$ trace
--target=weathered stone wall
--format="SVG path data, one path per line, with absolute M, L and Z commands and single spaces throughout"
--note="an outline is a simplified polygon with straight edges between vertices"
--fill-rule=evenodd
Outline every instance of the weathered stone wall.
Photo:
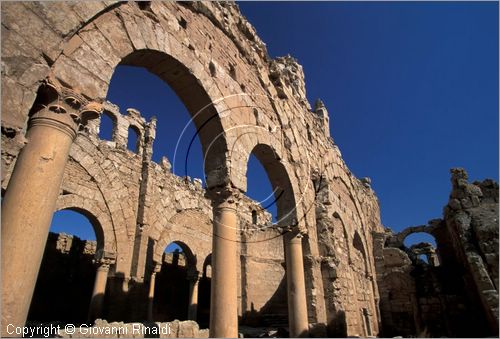
M 19 150 L 23 147 L 29 112 L 41 81 L 47 76 L 93 100 L 103 102 L 115 67 L 120 64 L 144 67 L 167 82 L 184 102 L 200 132 L 199 136 L 207 161 L 205 171 L 208 188 L 228 185 L 245 193 L 248 158 L 253 152 L 264 166 L 273 185 L 286 192 L 278 202 L 279 227 L 295 225 L 304 233 L 303 244 L 309 321 L 312 327 L 320 330 L 343 313 L 345 319 L 332 327 L 347 335 L 376 335 L 378 331 L 378 292 L 372 248 L 372 232 L 382 232 L 377 200 L 367 180 L 361 181 L 354 177 L 345 164 L 328 130 L 329 112 L 319 100 L 312 109 L 305 96 L 304 70 L 291 56 L 271 59 L 254 29 L 231 3 L 113 2 L 61 3 L 20 2 L 2 4 L 2 188 L 5 192 Z M 124 115 L 112 104 L 104 103 L 106 112 L 116 122 L 112 142 L 97 139 L 99 122 L 90 124 L 73 143 L 57 209 L 71 208 L 85 214 L 95 227 L 99 255 L 116 258 L 108 279 L 109 318 L 130 321 L 144 318 L 145 309 L 131 306 L 147 297 L 148 280 L 166 245 L 173 241 L 185 244 L 195 256 L 194 266 L 200 273 L 211 250 L 212 212 L 210 202 L 200 184 L 171 175 L 167 160 L 158 165 L 150 160 L 155 135 L 155 120 L 146 121 L 131 109 Z M 250 242 L 240 245 L 241 262 L 239 295 L 241 300 L 240 317 L 265 310 L 279 322 L 284 302 L 282 282 L 284 278 L 282 238 L 254 243 L 249 240 L 270 236 L 281 229 L 250 232 L 245 224 L 252 224 L 252 210 L 257 210 L 259 223 L 269 222 L 269 216 L 247 199 L 242 199 L 239 210 L 241 239 Z M 126 149 L 129 126 L 139 135 L 137 153 Z M 261 270 L 265 267 L 270 273 L 263 279 Z
M 498 335 L 498 228 L 498 184 L 489 179 L 471 184 L 467 182 L 467 173 L 462 169 L 452 169 L 452 189 L 449 202 L 444 209 L 444 219 L 431 220 L 428 225 L 412 227 L 394 235 L 389 229 L 384 233 L 376 234 L 374 245 L 378 284 L 380 292 L 380 305 L 383 335 L 388 336 L 400 335 L 439 336 L 487 336 Z M 433 249 L 431 244 L 425 243 L 416 244 L 407 249 L 402 242 L 409 234 L 425 231 L 435 237 L 437 248 Z M 423 254 L 427 255 L 427 263 L 418 257 Z

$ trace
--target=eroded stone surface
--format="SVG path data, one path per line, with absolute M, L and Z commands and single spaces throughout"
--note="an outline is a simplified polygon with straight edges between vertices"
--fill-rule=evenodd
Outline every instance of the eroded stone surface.
M 448 205 L 444 207 L 444 218 L 432 220 L 426 225 L 410 227 L 395 235 L 389 231 L 377 235 L 378 240 L 374 246 L 378 280 L 381 293 L 380 308 L 384 335 L 452 336 L 474 335 L 479 336 L 495 335 L 498 331 L 498 184 L 490 179 L 479 182 L 469 183 L 465 170 L 458 168 L 450 170 L 452 187 Z M 437 248 L 429 243 L 419 243 L 408 248 L 402 243 L 409 234 L 425 232 L 435 237 Z
M 113 140 L 99 140 L 99 121 L 92 121 L 81 131 L 72 147 L 56 209 L 76 209 L 91 218 L 97 231 L 96 253 L 110 255 L 117 259 L 109 271 L 106 316 L 109 321 L 139 322 L 145 319 L 149 280 L 156 267 L 162 264 L 164 247 L 174 241 L 185 244 L 193 255 L 187 264 L 202 275 L 209 274 L 213 218 L 210 196 L 197 179 L 181 178 L 171 174 L 173 159 L 163 159 L 159 165 L 151 160 L 157 120 L 146 121 L 137 110 L 118 107 L 104 100 L 113 71 L 119 63 L 144 67 L 166 81 L 184 102 L 198 128 L 205 125 L 199 136 L 207 161 L 205 171 L 209 190 L 224 186 L 240 192 L 245 192 L 248 157 L 253 152 L 264 165 L 272 182 L 285 192 L 277 204 L 281 220 L 276 226 L 271 223 L 271 216 L 255 202 L 242 195 L 238 202 L 239 235 L 238 252 L 238 310 L 241 324 L 273 326 L 283 328 L 287 326 L 285 263 L 282 234 L 292 226 L 304 234 L 303 247 L 308 313 L 311 335 L 370 336 L 379 334 L 414 335 L 436 321 L 431 314 L 443 314 L 451 309 L 458 310 L 446 328 L 431 328 L 437 333 L 453 334 L 453 321 L 461 322 L 462 306 L 475 303 L 491 317 L 498 308 L 498 215 L 498 185 L 491 180 L 469 185 L 462 171 L 453 172 L 453 190 L 444 218 L 410 231 L 422 230 L 434 234 L 444 247 L 438 248 L 440 267 L 446 267 L 448 262 L 459 263 L 470 276 L 467 287 L 480 293 L 479 300 L 466 301 L 460 291 L 442 294 L 437 286 L 443 281 L 431 268 L 425 268 L 414 258 L 421 254 L 433 255 L 427 245 L 412 249 L 414 257 L 399 248 L 408 232 L 399 234 L 385 232 L 380 220 L 380 209 L 369 178 L 358 179 L 350 172 L 330 135 L 328 110 L 320 100 L 312 108 L 306 98 L 303 68 L 292 56 L 270 59 L 265 45 L 234 3 L 216 2 L 175 3 L 171 2 L 87 2 L 71 4 L 2 3 L 2 191 L 6 191 L 19 151 L 24 147 L 28 116 L 40 84 L 48 75 L 85 97 L 102 103 L 105 113 L 114 120 Z M 208 333 L 191 324 L 175 322 L 175 336 L 207 337 Z M 131 127 L 139 136 L 135 153 L 126 149 Z M 420 277 L 431 277 L 423 282 L 409 273 L 421 268 Z M 68 240 L 57 245 L 61 251 L 68 246 Z M 428 288 L 425 293 L 418 290 L 420 285 Z

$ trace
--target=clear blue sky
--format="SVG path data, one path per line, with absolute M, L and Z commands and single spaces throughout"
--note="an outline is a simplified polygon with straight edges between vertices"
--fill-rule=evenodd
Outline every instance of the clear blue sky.
M 239 2 L 242 12 L 255 27 L 272 57 L 290 54 L 303 64 L 309 101 L 313 103 L 318 96 L 325 102 L 330 114 L 331 135 L 339 146 L 347 164 L 357 177 L 372 177 L 372 185 L 380 201 L 383 224 L 397 230 L 413 225 L 425 224 L 429 219 L 440 217 L 450 191 L 449 168 L 458 166 L 466 168 L 472 181 L 491 177 L 498 181 L 499 144 L 498 125 L 498 2 L 411 2 L 405 3 L 387 2 L 371 3 L 349 2 Z M 113 77 L 108 96 L 109 100 L 119 105 L 124 113 L 127 107 L 137 108 L 147 117 L 158 116 L 158 128 L 153 157 L 157 162 L 164 154 L 173 162 L 177 175 L 185 175 L 184 160 L 188 142 L 195 131 L 192 125 L 181 140 L 177 158 L 173 161 L 174 147 L 182 130 L 189 121 L 189 115 L 175 94 L 159 79 L 141 69 L 119 66 Z M 271 189 L 264 172 L 254 158 L 250 164 L 248 194 L 258 200 L 266 197 Z M 190 152 L 187 175 L 203 178 L 201 147 L 197 142 Z M 72 224 L 74 219 L 63 217 L 61 223 Z

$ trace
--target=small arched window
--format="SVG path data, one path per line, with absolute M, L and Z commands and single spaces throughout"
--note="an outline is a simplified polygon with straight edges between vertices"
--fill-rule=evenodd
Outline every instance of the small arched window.
M 141 136 L 140 132 L 137 127 L 136 127 L 132 125 L 129 128 L 128 133 L 128 137 L 127 148 L 131 151 L 135 153 L 139 153 L 140 141 L 140 136 Z
M 257 212 L 254 210 L 252 210 L 252 224 L 256 225 L 257 223 Z
M 105 140 L 114 141 L 114 137 L 116 126 L 116 120 L 114 116 L 109 112 L 108 111 L 104 111 L 100 118 L 99 133 L 99 137 L 100 139 Z

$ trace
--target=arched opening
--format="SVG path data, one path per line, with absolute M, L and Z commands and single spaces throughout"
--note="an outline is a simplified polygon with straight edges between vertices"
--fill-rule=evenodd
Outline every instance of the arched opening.
M 368 266 L 366 252 L 360 235 L 358 231 L 355 231 L 353 238 L 353 246 L 356 251 L 361 260 L 363 269 L 367 274 L 368 272 Z M 359 262 L 361 261 L 357 260 L 355 261 Z
M 141 134 L 139 130 L 136 126 L 132 125 L 128 128 L 128 130 L 127 149 L 135 153 L 139 153 L 140 151 L 140 142 Z
M 273 190 L 266 171 L 260 162 L 254 154 L 251 154 L 247 166 L 247 190 L 246 195 L 257 202 L 262 209 L 269 213 L 272 222 L 277 222 L 277 207 Z M 257 211 L 252 210 L 252 223 L 254 219 L 257 225 Z
M 405 247 L 409 248 L 413 245 L 424 242 L 430 243 L 433 247 L 436 247 L 436 242 L 435 238 L 431 234 L 423 232 L 415 232 L 417 233 L 412 233 L 405 237 L 404 242 Z
M 104 110 L 103 115 L 102 113 L 100 117 L 99 128 L 99 138 L 103 140 L 114 141 L 115 139 L 116 123 L 117 125 L 116 119 L 111 113 L 106 110 Z
M 131 107 L 137 108 L 148 122 L 152 116 L 157 116 L 156 133 L 156 138 L 153 144 L 152 160 L 159 163 L 164 155 L 170 161 L 173 173 L 182 176 L 189 176 L 193 178 L 199 178 L 204 182 L 208 181 L 209 185 L 219 185 L 220 175 L 211 175 L 211 173 L 218 174 L 225 165 L 224 159 L 227 149 L 225 138 L 219 115 L 210 98 L 199 81 L 186 66 L 170 56 L 160 52 L 149 50 L 138 50 L 125 57 L 115 71 L 111 80 L 107 95 L 108 100 L 120 106 L 122 110 Z
M 89 307 L 95 282 L 96 268 L 93 262 L 97 250 L 102 249 L 103 239 L 102 229 L 96 218 L 85 211 L 77 209 L 59 211 L 54 214 L 41 265 L 27 321 L 31 323 L 42 322 L 57 322 L 77 324 L 85 323 L 88 318 Z
M 190 292 L 189 275 L 190 271 L 196 269 L 195 257 L 187 245 L 178 241 L 169 244 L 165 249 L 162 257 L 161 270 L 157 273 L 155 285 L 153 308 L 153 321 L 157 321 L 164 322 L 176 320 L 187 320 L 190 300 Z
M 252 210 L 252 223 L 253 225 L 257 225 L 258 220 L 257 217 L 257 212 L 256 210 Z
M 249 157 L 247 169 L 247 196 L 257 201 L 263 211 L 257 211 L 251 215 L 252 223 L 256 223 L 246 235 L 242 247 L 242 313 L 241 324 L 249 326 L 279 328 L 288 329 L 287 280 L 286 282 L 284 244 L 281 230 L 278 226 L 285 227 L 296 226 L 296 220 L 294 198 L 287 172 L 272 147 L 263 144 L 259 144 L 254 147 Z M 262 283 L 266 281 L 266 288 L 262 289 Z
M 417 260 L 422 262 L 426 264 L 430 263 L 428 261 L 427 255 L 423 254 L 419 254 L 418 256 L 417 254 Z
M 273 221 L 279 225 L 285 226 L 289 226 L 296 222 L 295 203 L 292 187 L 289 180 L 288 174 L 275 151 L 270 146 L 263 144 L 259 144 L 254 147 L 249 158 L 247 169 L 247 195 L 251 198 L 258 199 L 263 208 L 267 209 L 273 217 Z
M 439 255 L 436 244 L 436 240 L 434 236 L 428 233 L 422 232 L 415 232 L 417 233 L 412 233 L 405 237 L 404 242 L 405 251 L 409 254 L 410 259 L 412 259 L 415 264 L 436 266 L 440 266 L 440 260 Z

